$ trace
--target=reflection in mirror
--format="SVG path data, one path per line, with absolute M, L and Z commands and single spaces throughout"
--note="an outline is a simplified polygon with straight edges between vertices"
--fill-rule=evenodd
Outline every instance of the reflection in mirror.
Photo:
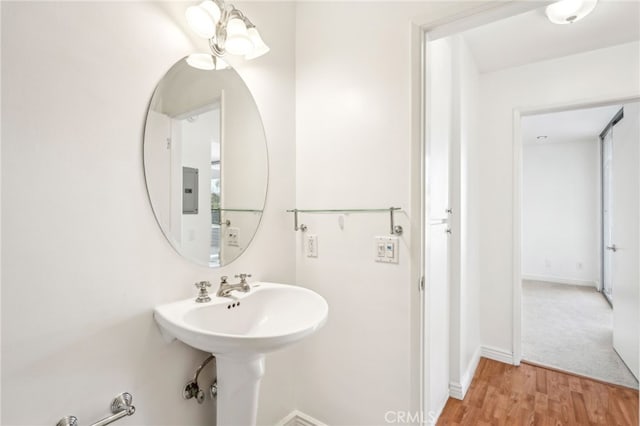
M 266 196 L 268 172 L 266 141 L 260 116 L 250 92 L 234 69 L 204 70 L 191 67 L 182 59 L 170 69 L 158 85 L 153 95 L 147 117 L 144 141 L 144 163 L 148 192 L 157 221 L 173 247 L 184 257 L 202 265 L 217 267 L 227 264 L 236 258 L 247 248 L 259 225 Z

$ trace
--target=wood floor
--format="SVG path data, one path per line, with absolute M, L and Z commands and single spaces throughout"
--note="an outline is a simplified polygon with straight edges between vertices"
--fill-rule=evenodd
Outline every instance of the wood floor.
M 436 425 L 507 425 L 511 426 L 538 425 L 552 426 L 571 425 L 639 426 L 638 391 L 620 386 L 612 385 L 524 363 L 518 367 L 482 358 L 479 364 L 469 390 L 464 400 L 449 399 Z

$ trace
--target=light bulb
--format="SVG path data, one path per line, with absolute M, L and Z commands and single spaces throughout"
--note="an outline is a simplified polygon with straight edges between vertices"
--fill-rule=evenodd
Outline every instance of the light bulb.
M 254 47 L 248 35 L 246 26 L 242 20 L 238 18 L 233 18 L 228 21 L 226 29 L 227 36 L 226 38 L 224 47 L 227 52 L 234 55 L 245 55 Z
M 252 50 L 248 52 L 245 56 L 246 59 L 253 59 L 263 55 L 267 53 L 270 49 L 264 42 L 259 33 L 255 27 L 250 27 L 247 31 L 249 37 L 252 42 L 253 46 Z
M 217 4 L 210 0 L 206 0 L 196 6 L 188 7 L 185 13 L 188 24 L 193 31 L 199 36 L 208 39 L 214 37 L 216 30 L 216 25 L 220 18 L 221 12 Z
M 573 23 L 583 18 L 593 11 L 598 0 L 561 0 L 546 7 L 545 13 L 551 22 L 557 24 L 568 24 Z

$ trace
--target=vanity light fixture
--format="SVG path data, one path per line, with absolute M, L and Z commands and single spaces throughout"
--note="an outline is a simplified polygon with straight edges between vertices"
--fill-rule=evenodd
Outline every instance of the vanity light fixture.
M 269 48 L 264 42 L 254 24 L 236 7 L 221 0 L 205 0 L 197 5 L 191 6 L 185 12 L 187 21 L 192 30 L 200 37 L 208 39 L 210 48 L 217 60 L 227 54 L 242 56 L 246 59 L 254 59 L 268 52 Z M 214 59 L 214 69 L 219 69 Z
M 593 11 L 598 0 L 562 0 L 557 2 L 553 3 L 546 7 L 545 12 L 546 15 L 551 22 L 557 24 L 570 24 L 579 21 Z

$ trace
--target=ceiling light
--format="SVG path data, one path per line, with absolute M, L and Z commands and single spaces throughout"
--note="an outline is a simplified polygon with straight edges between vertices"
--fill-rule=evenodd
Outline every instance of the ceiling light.
M 243 56 L 247 59 L 252 59 L 260 56 L 268 52 L 269 48 L 262 39 L 255 26 L 240 10 L 222 0 L 205 0 L 196 6 L 189 6 L 185 12 L 188 24 L 196 34 L 209 40 L 210 49 L 216 57 L 221 57 L 228 53 L 234 55 Z
M 551 22 L 557 24 L 568 24 L 576 22 L 588 15 L 596 7 L 597 0 L 563 0 L 553 3 L 546 7 L 545 11 L 546 15 Z

